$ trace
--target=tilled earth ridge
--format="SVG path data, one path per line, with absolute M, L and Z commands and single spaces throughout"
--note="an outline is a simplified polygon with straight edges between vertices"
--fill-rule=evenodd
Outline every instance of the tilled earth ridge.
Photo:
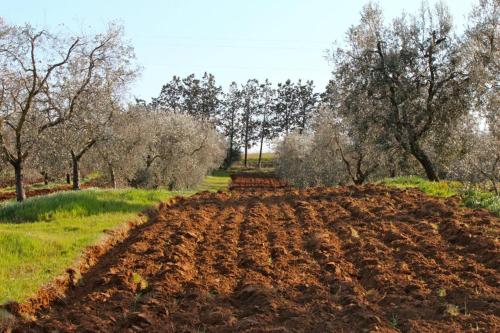
M 289 187 L 286 181 L 278 178 L 272 174 L 260 173 L 261 174 L 251 173 L 240 173 L 231 175 L 231 179 L 230 190 L 236 190 L 240 191 L 244 190 L 248 191 L 261 190 L 269 190 L 282 188 L 283 189 Z
M 38 320 L 16 328 L 18 332 L 72 331 L 87 332 L 361 332 L 375 331 L 384 332 L 496 332 L 500 326 L 499 251 L 498 247 L 499 219 L 487 211 L 462 209 L 456 200 L 440 200 L 426 196 L 417 190 L 402 190 L 373 185 L 356 187 L 230 191 L 226 193 L 202 193 L 187 199 L 178 199 L 176 204 L 160 206 L 157 217 L 134 230 L 129 238 L 106 254 L 69 294 L 37 314 Z

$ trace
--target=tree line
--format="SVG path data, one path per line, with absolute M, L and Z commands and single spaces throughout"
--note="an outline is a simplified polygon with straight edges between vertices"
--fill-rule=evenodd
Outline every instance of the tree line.
M 113 187 L 119 185 L 152 187 L 165 186 L 171 189 L 190 187 L 199 183 L 210 170 L 219 167 L 225 155 L 225 143 L 223 137 L 213 127 L 189 114 L 161 113 L 149 105 L 128 102 L 128 89 L 137 76 L 138 72 L 133 49 L 124 38 L 123 27 L 112 24 L 102 33 L 91 35 L 73 35 L 63 31 L 55 33 L 36 29 L 30 25 L 14 26 L 0 20 L 0 169 L 5 179 L 14 176 L 17 201 L 25 200 L 25 175 L 42 175 L 45 182 L 66 176 L 75 190 L 80 189 L 81 170 L 101 173 Z M 213 107 L 205 105 L 205 110 Z
M 245 84 L 231 83 L 226 92 L 217 84 L 213 75 L 206 72 L 200 79 L 193 74 L 183 78 L 175 76 L 162 87 L 159 95 L 150 101 L 138 100 L 130 103 L 129 90 L 139 72 L 133 49 L 124 37 L 123 27 L 111 24 L 103 33 L 74 35 L 63 31 L 53 32 L 36 29 L 30 25 L 13 26 L 0 19 L 0 168 L 3 178 L 14 177 L 17 200 L 25 200 L 25 176 L 41 175 L 46 182 L 66 176 L 75 189 L 79 189 L 81 173 L 97 171 L 112 185 L 179 188 L 194 186 L 211 170 L 222 165 L 228 166 L 242 155 L 246 167 L 248 150 L 255 146 L 259 147 L 259 168 L 265 142 L 277 141 L 277 172 L 299 186 L 361 183 L 382 177 L 421 173 L 431 180 L 451 178 L 473 182 L 489 182 L 495 191 L 500 180 L 499 53 L 499 0 L 478 0 L 468 17 L 464 32 L 454 29 L 451 16 L 443 2 L 431 7 L 424 2 L 417 14 L 404 14 L 387 23 L 379 6 L 370 2 L 362 9 L 360 22 L 347 29 L 345 43 L 331 52 L 332 78 L 321 94 L 316 93 L 313 81 L 286 81 L 274 85 L 268 80 L 249 79 Z
M 360 22 L 347 29 L 345 42 L 330 53 L 334 68 L 332 78 L 325 91 L 313 131 L 304 137 L 294 135 L 285 139 L 278 148 L 280 173 L 301 185 L 344 183 L 349 182 L 360 184 L 370 179 L 407 174 L 423 174 L 432 182 L 444 178 L 475 182 L 488 182 L 498 194 L 497 185 L 500 181 L 500 136 L 499 105 L 500 0 L 480 0 L 474 7 L 468 17 L 467 25 L 463 33 L 454 29 L 451 15 L 443 2 L 432 7 L 423 1 L 419 12 L 414 14 L 404 13 L 390 22 L 384 21 L 382 8 L 371 2 L 362 9 Z M 320 148 L 325 154 L 316 154 Z
M 163 86 L 158 97 L 153 99 L 148 105 L 159 112 L 185 113 L 203 121 L 210 123 L 226 136 L 228 146 L 225 165 L 231 164 L 239 155 L 240 149 L 243 149 L 243 159 L 246 167 L 248 150 L 258 144 L 259 152 L 258 166 L 260 167 L 263 147 L 265 142 L 297 130 L 301 133 L 309 129 L 319 103 L 319 95 L 315 90 L 313 81 L 308 81 L 304 83 L 300 80 L 295 83 L 290 80 L 278 84 L 275 88 L 267 79 L 261 82 L 255 79 L 250 79 L 242 86 L 233 81 L 226 92 L 215 83 L 215 77 L 211 74 L 205 73 L 201 79 L 197 79 L 193 73 L 182 79 L 176 76 Z

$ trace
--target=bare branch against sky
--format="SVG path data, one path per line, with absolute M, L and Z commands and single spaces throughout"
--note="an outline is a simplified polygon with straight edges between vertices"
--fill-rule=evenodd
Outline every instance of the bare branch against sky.
M 272 83 L 292 79 L 314 80 L 317 91 L 324 88 L 330 76 L 330 67 L 325 58 L 325 51 L 331 47 L 334 41 L 343 41 L 346 29 L 358 20 L 362 7 L 367 1 L 363 0 L 345 1 L 318 0 L 238 1 L 223 0 L 213 1 L 149 1 L 140 3 L 119 1 L 71 1 L 55 0 L 43 1 L 29 0 L 25 1 L 0 1 L 0 12 L 6 21 L 13 24 L 21 24 L 27 22 L 40 27 L 54 27 L 60 24 L 74 32 L 88 31 L 89 27 L 99 32 L 110 21 L 116 21 L 125 26 L 125 33 L 135 48 L 139 63 L 143 68 L 142 76 L 137 82 L 131 92 L 135 96 L 148 100 L 159 93 L 161 86 L 174 75 L 185 76 L 194 73 L 200 76 L 206 71 L 214 74 L 218 82 L 226 89 L 233 80 L 243 84 L 248 78 L 269 79 Z M 419 1 L 380 0 L 380 4 L 388 20 L 404 11 L 413 12 L 419 7 Z M 446 1 L 459 29 L 464 24 L 464 17 L 472 7 L 473 0 Z M 431 4 L 438 1 L 430 0 Z

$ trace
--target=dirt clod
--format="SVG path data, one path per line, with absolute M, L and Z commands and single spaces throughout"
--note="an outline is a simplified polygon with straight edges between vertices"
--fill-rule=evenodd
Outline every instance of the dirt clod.
M 18 332 L 74 331 L 215 332 L 462 332 L 472 331 L 493 332 L 500 330 L 499 219 L 490 213 L 463 209 L 445 200 L 431 198 L 416 190 L 401 190 L 374 185 L 335 188 L 289 189 L 284 182 L 270 176 L 236 175 L 229 193 L 203 193 L 162 206 L 149 222 L 133 230 L 128 238 L 102 257 L 81 279 L 82 283 L 67 291 L 64 303 L 53 301 L 36 313 L 36 320 L 22 322 L 14 330 Z M 131 288 L 128 277 L 135 275 L 135 285 L 147 280 L 147 294 L 140 288 Z

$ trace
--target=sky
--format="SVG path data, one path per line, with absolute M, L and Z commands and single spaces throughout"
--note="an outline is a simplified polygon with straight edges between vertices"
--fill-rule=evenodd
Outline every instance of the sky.
M 243 83 L 252 77 L 263 81 L 266 77 L 275 84 L 287 80 L 314 80 L 317 91 L 322 91 L 331 77 L 331 67 L 325 56 L 335 41 L 343 41 L 346 30 L 359 21 L 359 13 L 367 0 L 185 0 L 141 1 L 89 0 L 84 1 L 70 0 L 0 0 L 0 14 L 9 24 L 30 24 L 43 29 L 60 29 L 59 25 L 73 33 L 103 31 L 110 20 L 124 26 L 126 37 L 134 48 L 138 63 L 141 67 L 141 75 L 131 88 L 130 95 L 148 101 L 159 94 L 162 85 L 169 81 L 173 75 L 184 77 L 192 73 L 201 78 L 205 71 L 214 74 L 218 84 L 226 89 L 232 81 Z M 404 10 L 410 13 L 418 10 L 420 1 L 402 0 L 379 0 L 386 19 L 392 19 Z M 471 0 L 454 0 L 447 3 L 458 27 L 463 26 L 467 15 L 475 1 Z M 432 4 L 437 0 L 428 0 Z

